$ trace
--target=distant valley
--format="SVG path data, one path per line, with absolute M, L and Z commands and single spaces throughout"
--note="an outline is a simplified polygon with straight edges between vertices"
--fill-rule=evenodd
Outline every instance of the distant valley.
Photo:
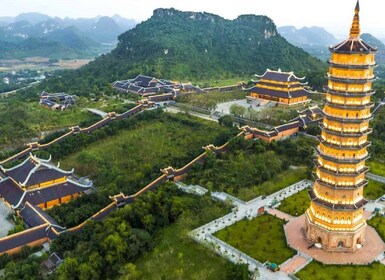
M 37 13 L 25 13 L 15 17 L 0 17 L 0 59 L 12 59 L 38 56 L 59 59 L 92 58 L 100 54 L 111 51 L 116 45 L 118 35 L 132 28 L 136 25 L 135 21 L 121 17 L 117 15 L 110 17 L 81 18 L 77 19 L 52 17 Z

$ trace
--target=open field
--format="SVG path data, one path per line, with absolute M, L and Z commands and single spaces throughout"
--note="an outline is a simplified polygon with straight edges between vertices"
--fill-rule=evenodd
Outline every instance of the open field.
M 111 194 L 121 191 L 130 193 L 143 187 L 152 180 L 159 176 L 160 168 L 164 168 L 170 165 L 178 168 L 186 164 L 195 157 L 203 152 L 202 146 L 228 140 L 230 129 L 220 126 L 216 123 L 203 120 L 182 114 L 170 115 L 162 113 L 154 119 L 142 120 L 130 129 L 118 131 L 116 135 L 99 140 L 62 160 L 62 167 L 69 169 L 74 168 L 78 174 L 91 177 L 98 188 L 108 188 Z
M 234 247 L 261 262 L 269 261 L 279 264 L 292 257 L 295 253 L 295 251 L 287 246 L 284 230 L 283 228 L 284 222 L 280 219 L 270 215 L 262 215 L 250 221 L 246 219 L 238 222 L 216 233 L 215 236 Z
M 51 62 L 49 58 L 45 57 L 29 57 L 24 59 L 0 59 L 0 72 L 7 72 L 23 70 L 32 70 L 51 71 L 69 69 L 77 69 L 93 60 L 94 59 L 82 59 L 60 60 L 57 62 Z

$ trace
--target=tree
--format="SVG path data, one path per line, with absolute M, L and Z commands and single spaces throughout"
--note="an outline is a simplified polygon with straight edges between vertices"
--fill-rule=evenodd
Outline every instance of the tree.
M 251 279 L 252 275 L 252 274 L 248 269 L 248 265 L 246 264 L 235 264 L 231 263 L 229 267 L 227 275 L 227 279 L 231 280 L 235 279 L 240 280 L 247 280 Z
M 125 265 L 119 270 L 119 275 L 120 273 L 122 275 L 121 279 L 124 280 L 134 280 L 139 279 L 140 275 L 141 274 L 136 265 L 132 263 L 129 263 Z
M 234 105 L 231 105 L 230 109 L 230 113 L 233 115 L 241 117 L 245 115 L 246 111 L 246 110 L 243 106 L 236 104 L 232 104 Z
M 233 118 L 231 116 L 227 115 L 223 116 L 218 119 L 218 123 L 221 125 L 227 126 L 228 127 L 232 127 L 233 125 Z

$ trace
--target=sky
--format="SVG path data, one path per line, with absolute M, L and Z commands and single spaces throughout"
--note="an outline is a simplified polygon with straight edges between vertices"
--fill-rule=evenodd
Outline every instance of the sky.
M 157 8 L 174 8 L 185 11 L 204 11 L 217 14 L 228 19 L 233 19 L 242 14 L 266 15 L 273 19 L 277 26 L 292 25 L 297 27 L 310 26 L 321 26 L 338 37 L 345 37 L 348 33 L 352 19 L 356 0 L 258 0 L 142 0 L 0 0 L 0 16 L 15 16 L 24 12 L 38 12 L 52 16 L 77 18 L 82 17 L 93 17 L 99 15 L 111 16 L 115 14 L 128 18 L 132 18 L 138 22 L 148 19 L 152 15 L 152 11 Z M 385 38 L 385 19 L 384 15 L 385 5 L 384 0 L 361 0 L 361 26 L 362 32 L 368 32 L 380 38 Z

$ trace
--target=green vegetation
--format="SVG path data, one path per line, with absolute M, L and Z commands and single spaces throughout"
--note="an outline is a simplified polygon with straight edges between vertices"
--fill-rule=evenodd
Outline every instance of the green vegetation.
M 16 148 L 21 146 L 25 143 L 44 135 L 47 132 L 53 132 L 57 130 L 63 129 L 67 130 L 71 126 L 77 125 L 86 121 L 96 121 L 100 119 L 100 117 L 96 116 L 77 106 L 71 108 L 64 111 L 56 111 L 44 108 L 39 105 L 39 101 L 37 96 L 30 99 L 24 100 L 18 96 L 14 96 L 9 98 L 0 99 L 0 125 L 1 133 L 0 146 L 8 148 Z
M 108 195 L 113 195 L 122 192 L 129 196 L 145 186 L 160 175 L 160 169 L 170 166 L 178 168 L 183 166 L 203 152 L 202 146 L 210 144 L 221 145 L 236 133 L 236 129 L 221 127 L 216 123 L 199 119 L 183 114 L 166 114 L 159 110 L 146 111 L 132 118 L 115 122 L 89 135 L 80 134 L 67 139 L 61 143 L 50 148 L 46 153 L 51 153 L 54 159 L 61 162 L 61 167 L 67 170 L 74 168 L 77 175 L 88 176 L 93 180 L 98 192 L 90 196 L 84 196 L 68 204 L 53 208 L 49 212 L 60 224 L 68 226 L 77 225 L 79 221 L 92 215 L 98 207 L 101 208 L 108 200 Z
M 234 20 L 227 20 L 218 16 L 206 13 L 181 12 L 174 9 L 157 9 L 151 18 L 119 36 L 119 42 L 117 48 L 110 53 L 99 57 L 94 61 L 77 71 L 63 73 L 61 78 L 50 79 L 41 84 L 42 88 L 48 87 L 58 90 L 58 81 L 63 84 L 68 92 L 76 91 L 86 95 L 94 85 L 102 91 L 110 83 L 116 80 L 132 78 L 140 73 L 161 78 L 176 79 L 187 81 L 227 80 L 236 77 L 252 77 L 256 72 L 263 73 L 267 68 L 308 73 L 309 69 L 316 71 L 326 70 L 326 65 L 319 60 L 312 57 L 301 49 L 291 45 L 277 33 L 275 25 L 272 20 L 265 16 L 243 15 Z
M 368 225 L 369 225 L 375 228 L 377 232 L 381 237 L 384 241 L 385 239 L 385 217 L 383 216 L 378 215 L 373 218 L 367 221 Z
M 360 280 L 365 279 L 376 280 L 380 280 L 384 279 L 385 270 L 385 266 L 381 264 L 376 262 L 369 265 L 364 266 L 330 265 L 325 265 L 315 261 L 313 261 L 308 265 L 297 273 L 296 275 L 299 279 L 304 280 L 324 280 L 328 279 L 343 280 Z
M 382 163 L 378 161 L 370 161 L 366 162 L 367 166 L 371 169 L 370 170 L 369 172 L 376 174 L 376 175 L 385 176 L 385 163 Z
M 199 204 L 200 208 L 194 206 L 189 208 L 185 204 L 185 209 L 176 222 L 172 225 L 167 226 L 158 233 L 154 238 L 156 246 L 150 251 L 146 253 L 136 261 L 134 263 L 140 273 L 140 279 L 226 279 L 227 269 L 229 262 L 209 249 L 194 241 L 188 234 L 193 229 L 226 214 L 226 209 L 222 206 L 210 202 L 208 197 L 202 198 L 187 198 L 183 196 L 177 199 L 178 203 L 191 203 L 196 200 Z
M 295 251 L 287 246 L 283 227 L 284 222 L 278 218 L 270 215 L 262 215 L 250 221 L 245 219 L 234 224 L 216 233 L 215 236 L 234 247 L 263 263 L 268 261 L 280 264 L 294 255 Z
M 249 141 L 239 138 L 230 141 L 228 152 L 217 156 L 209 157 L 204 163 L 196 165 L 189 173 L 186 179 L 187 183 L 197 184 L 205 187 L 211 190 L 220 190 L 236 196 L 244 200 L 249 200 L 263 194 L 267 195 L 275 192 L 301 180 L 307 178 L 309 170 L 305 167 L 293 168 L 289 168 L 290 165 L 303 164 L 311 164 L 309 162 L 313 153 L 312 146 L 314 143 L 305 138 L 291 139 L 269 144 L 262 141 L 263 140 Z
M 299 216 L 305 213 L 305 211 L 309 208 L 310 204 L 310 200 L 308 192 L 308 190 L 303 190 L 283 200 L 278 208 L 278 210 L 282 211 L 293 216 Z
M 385 162 L 385 108 L 384 106 L 378 110 L 371 126 L 373 127 L 373 132 L 370 136 L 370 140 L 372 141 L 372 146 L 370 147 L 370 151 L 372 158 L 373 161 L 381 162 Z
M 197 94 L 195 93 L 183 95 L 176 101 L 183 103 L 186 103 L 193 106 L 206 109 L 211 110 L 215 109 L 217 104 L 220 103 L 234 100 L 235 99 L 239 100 L 240 99 L 245 99 L 247 94 L 244 90 L 238 90 L 237 91 L 225 92 L 217 92 L 219 91 Z
M 170 183 L 151 192 L 146 193 L 132 203 L 118 210 L 101 222 L 90 223 L 80 232 L 76 234 L 66 234 L 54 241 L 52 249 L 65 257 L 65 262 L 58 270 L 55 279 L 113 279 L 117 277 L 136 279 L 132 276 L 149 279 L 148 275 L 162 279 L 170 277 L 176 279 L 191 279 L 193 275 L 202 275 L 203 279 L 217 279 L 215 275 L 226 276 L 228 262 L 191 240 L 187 235 L 188 231 L 194 227 L 226 213 L 228 209 L 215 202 L 209 197 L 198 197 L 191 195 L 187 195 L 177 190 L 174 185 Z
M 365 187 L 364 188 L 364 197 L 370 200 L 375 200 L 379 198 L 383 195 L 385 194 L 385 184 L 373 180 L 369 180 L 369 184 Z

